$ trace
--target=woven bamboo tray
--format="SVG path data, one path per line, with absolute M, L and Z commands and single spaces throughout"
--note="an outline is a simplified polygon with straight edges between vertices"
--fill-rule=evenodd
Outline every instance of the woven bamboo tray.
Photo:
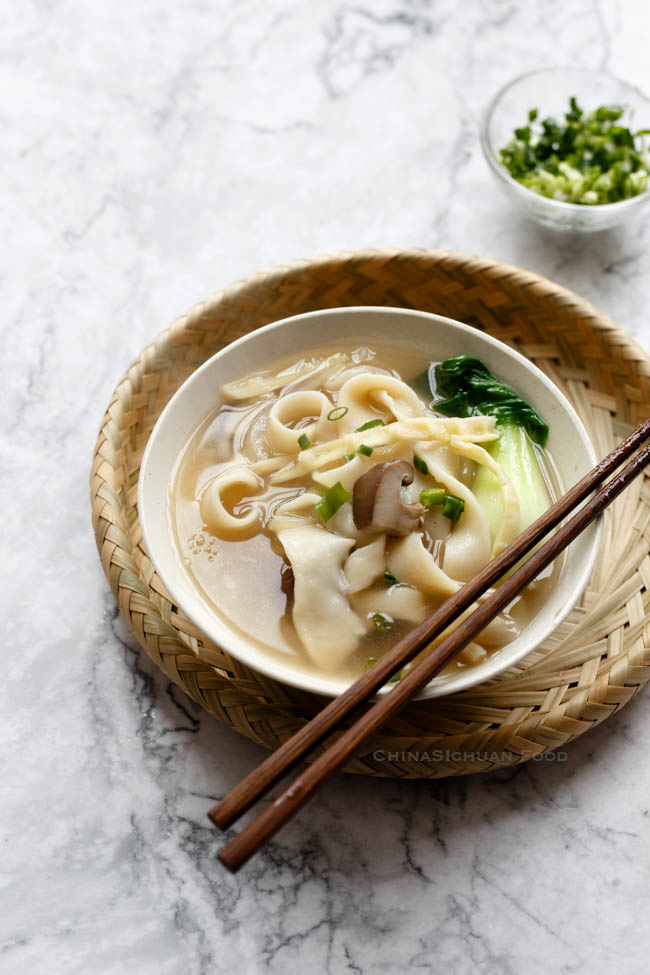
M 349 305 L 401 306 L 439 313 L 475 326 L 518 349 L 560 386 L 580 414 L 601 457 L 633 426 L 650 415 L 650 358 L 619 326 L 577 296 L 545 279 L 515 267 L 448 252 L 362 251 L 323 257 L 261 272 L 195 306 L 155 339 L 135 361 L 117 387 L 100 427 L 91 476 L 92 517 L 103 568 L 124 616 L 139 642 L 164 673 L 213 715 L 252 740 L 274 749 L 322 707 L 322 699 L 280 684 L 244 666 L 208 641 L 170 600 L 143 547 L 136 503 L 140 462 L 152 427 L 172 394 L 199 365 L 233 339 L 274 320 L 312 310 Z M 650 486 L 643 476 L 607 512 L 599 561 L 583 600 L 543 646 L 499 678 L 457 695 L 412 705 L 361 750 L 346 771 L 378 776 L 436 778 L 512 765 L 565 745 L 623 707 L 649 678 Z

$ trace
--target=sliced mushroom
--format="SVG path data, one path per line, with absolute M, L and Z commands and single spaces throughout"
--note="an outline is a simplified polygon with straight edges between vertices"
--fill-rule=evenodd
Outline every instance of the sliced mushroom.
M 418 527 L 425 508 L 417 503 L 407 503 L 402 499 L 401 488 L 412 483 L 414 476 L 413 467 L 405 461 L 390 461 L 377 464 L 355 482 L 353 490 L 353 517 L 357 529 L 377 533 L 384 533 L 390 536 L 407 536 Z
M 280 585 L 282 593 L 287 597 L 287 605 L 290 606 L 293 602 L 294 596 L 295 578 L 291 565 L 285 562 L 281 568 L 281 580 Z

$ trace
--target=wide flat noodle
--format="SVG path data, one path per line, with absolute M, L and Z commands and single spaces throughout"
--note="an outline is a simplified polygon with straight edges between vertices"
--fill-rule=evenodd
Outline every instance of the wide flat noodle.
M 349 538 L 353 538 L 359 544 L 365 544 L 373 540 L 376 536 L 365 531 L 357 529 L 354 521 L 352 504 L 349 501 L 344 503 L 332 517 L 327 522 L 327 529 Z
M 319 519 L 315 506 L 321 499 L 320 494 L 307 490 L 295 497 L 279 503 L 275 508 L 273 515 L 268 524 L 268 528 L 275 533 L 304 525 L 318 523 Z
M 369 587 L 385 570 L 385 558 L 386 536 L 382 535 L 369 544 L 358 548 L 349 555 L 344 567 L 344 573 L 347 579 L 349 592 L 356 593 Z
M 357 453 L 353 457 L 325 470 L 314 471 L 312 476 L 314 481 L 328 488 L 340 482 L 346 490 L 352 492 L 355 482 L 377 464 L 396 459 L 402 459 L 404 451 L 401 444 L 397 444 L 375 447 L 370 457 L 362 453 Z
M 286 465 L 288 459 L 285 455 L 262 458 L 258 461 L 255 461 L 249 464 L 249 469 L 263 477 L 282 468 Z
M 247 537 L 258 527 L 261 519 L 261 511 L 257 508 L 251 508 L 248 512 L 238 515 L 232 513 L 224 506 L 223 499 L 224 493 L 238 489 L 240 496 L 259 492 L 263 485 L 262 479 L 247 466 L 234 465 L 220 473 L 210 481 L 202 493 L 199 502 L 201 517 L 213 535 L 225 539 L 239 539 Z
M 520 633 L 520 629 L 514 618 L 506 611 L 502 611 L 499 615 L 489 622 L 477 636 L 475 641 L 486 647 L 498 647 L 512 642 Z M 451 632 L 464 620 L 476 610 L 481 603 L 493 593 L 495 589 L 490 589 L 484 593 L 482 597 L 456 618 L 453 623 L 430 644 L 435 645 Z
M 297 634 L 313 661 L 324 671 L 335 671 L 355 649 L 365 629 L 359 618 L 351 609 L 347 597 L 347 581 L 341 567 L 354 543 L 354 539 L 344 538 L 314 525 L 279 531 L 278 536 L 294 574 L 294 603 L 292 617 Z
M 465 506 L 462 514 L 445 539 L 444 554 L 441 566 L 447 574 L 454 579 L 466 581 L 473 577 L 490 559 L 492 546 L 489 525 L 483 509 L 470 489 L 450 471 L 449 454 L 453 453 L 453 447 L 436 449 L 423 444 L 416 444 L 416 449 L 426 462 L 431 476 L 451 494 L 462 499 Z
M 459 583 L 452 579 L 440 568 L 431 554 L 425 547 L 422 534 L 412 533 L 406 537 L 390 541 L 387 553 L 387 565 L 389 570 L 400 582 L 404 582 L 432 596 L 447 597 L 458 591 Z
M 390 371 L 366 361 L 361 361 L 337 367 L 331 370 L 326 379 L 327 388 L 333 391 L 339 391 L 347 380 L 353 377 L 365 373 L 369 373 L 386 376 L 391 376 Z
M 337 398 L 337 405 L 347 408 L 347 412 L 339 422 L 339 428 L 342 433 L 350 433 L 369 420 L 380 418 L 385 419 L 404 419 L 424 415 L 424 408 L 418 396 L 406 383 L 392 376 L 369 372 L 365 372 L 348 379 L 342 386 Z
M 292 366 L 278 373 L 270 371 L 250 376 L 228 383 L 221 387 L 221 394 L 223 398 L 234 401 L 246 400 L 276 390 L 299 380 L 317 376 L 326 369 L 348 361 L 349 357 L 343 353 L 337 353 L 324 360 L 314 359 L 296 366 Z
M 393 620 L 401 620 L 416 624 L 422 621 L 430 611 L 430 607 L 422 593 L 418 589 L 404 585 L 394 585 L 389 587 L 377 585 L 351 596 L 351 602 L 354 609 L 364 621 L 368 630 L 374 629 L 373 614 L 380 613 L 389 617 Z
M 469 642 L 459 655 L 458 660 L 467 665 L 473 666 L 483 661 L 487 656 L 487 651 L 476 642 Z
M 451 445 L 456 450 L 455 443 L 490 442 L 497 439 L 494 417 L 477 416 L 466 418 L 447 418 L 419 417 L 398 421 L 361 432 L 353 432 L 327 443 L 314 445 L 304 450 L 293 461 L 290 456 L 286 456 L 286 466 L 270 475 L 272 483 L 282 483 L 315 471 L 327 468 L 339 461 L 346 454 L 354 454 L 363 443 L 373 448 L 402 441 L 415 442 L 419 440 Z
M 327 423 L 326 417 L 333 408 L 333 404 L 323 392 L 316 390 L 296 390 L 277 399 L 269 411 L 266 426 L 266 439 L 271 450 L 277 453 L 296 454 L 300 451 L 299 438 L 305 435 L 310 442 L 323 422 Z M 310 422 L 298 428 L 296 424 L 309 418 Z
M 328 488 L 339 482 L 347 491 L 352 492 L 355 482 L 377 462 L 374 457 L 368 457 L 362 454 L 356 454 L 351 460 L 346 461 L 341 458 L 341 463 L 324 471 L 316 471 L 313 475 L 314 481 Z

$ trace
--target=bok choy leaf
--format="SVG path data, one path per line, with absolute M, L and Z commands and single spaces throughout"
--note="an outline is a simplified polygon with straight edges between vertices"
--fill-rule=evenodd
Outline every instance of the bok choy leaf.
M 533 441 L 543 447 L 548 437 L 548 426 L 531 405 L 524 401 L 512 388 L 496 379 L 481 361 L 473 357 L 462 355 L 444 361 L 435 366 L 436 392 L 439 398 L 431 405 L 434 410 L 447 416 L 466 417 L 479 414 L 495 416 L 498 424 L 515 424 L 523 427 Z
M 509 386 L 495 378 L 479 359 L 466 355 L 460 355 L 432 365 L 409 383 L 421 396 L 427 388 L 433 397 L 431 408 L 446 416 L 467 417 L 479 414 L 495 416 L 500 439 L 484 446 L 501 466 L 515 489 L 520 505 L 520 532 L 526 528 L 550 506 L 551 500 L 548 486 L 541 467 L 536 446 L 545 447 L 549 429 L 543 418 Z M 493 540 L 496 536 L 502 519 L 501 491 L 498 480 L 487 467 L 479 465 L 471 488 L 485 511 Z
M 538 460 L 537 451 L 523 427 L 508 423 L 499 427 L 499 439 L 485 446 L 494 459 L 500 464 L 513 486 L 519 500 L 520 510 L 519 533 L 524 530 L 550 506 L 551 500 L 548 487 Z M 496 537 L 502 518 L 501 492 L 497 477 L 485 466 L 479 466 L 472 487 L 475 496 L 483 508 L 487 517 L 492 539 Z

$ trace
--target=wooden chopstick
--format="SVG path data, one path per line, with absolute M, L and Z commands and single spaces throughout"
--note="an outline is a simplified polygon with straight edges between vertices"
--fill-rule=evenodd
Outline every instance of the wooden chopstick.
M 491 587 L 571 511 L 579 504 L 643 443 L 650 437 L 650 419 L 636 429 L 509 546 L 429 617 L 415 628 L 387 654 L 381 658 L 358 680 L 333 700 L 309 722 L 270 755 L 223 798 L 211 808 L 208 814 L 214 825 L 225 830 L 317 746 L 347 716 L 356 708 L 365 703 L 384 685 L 391 675 L 399 670 L 415 656 L 421 648 L 441 633 Z
M 327 780 L 356 749 L 409 702 L 412 697 L 455 655 L 483 629 L 533 578 L 556 558 L 624 489 L 650 463 L 650 445 L 648 445 L 614 477 L 523 564 L 471 614 L 421 660 L 389 693 L 382 697 L 348 729 L 247 826 L 219 852 L 218 857 L 231 872 L 236 872 Z

